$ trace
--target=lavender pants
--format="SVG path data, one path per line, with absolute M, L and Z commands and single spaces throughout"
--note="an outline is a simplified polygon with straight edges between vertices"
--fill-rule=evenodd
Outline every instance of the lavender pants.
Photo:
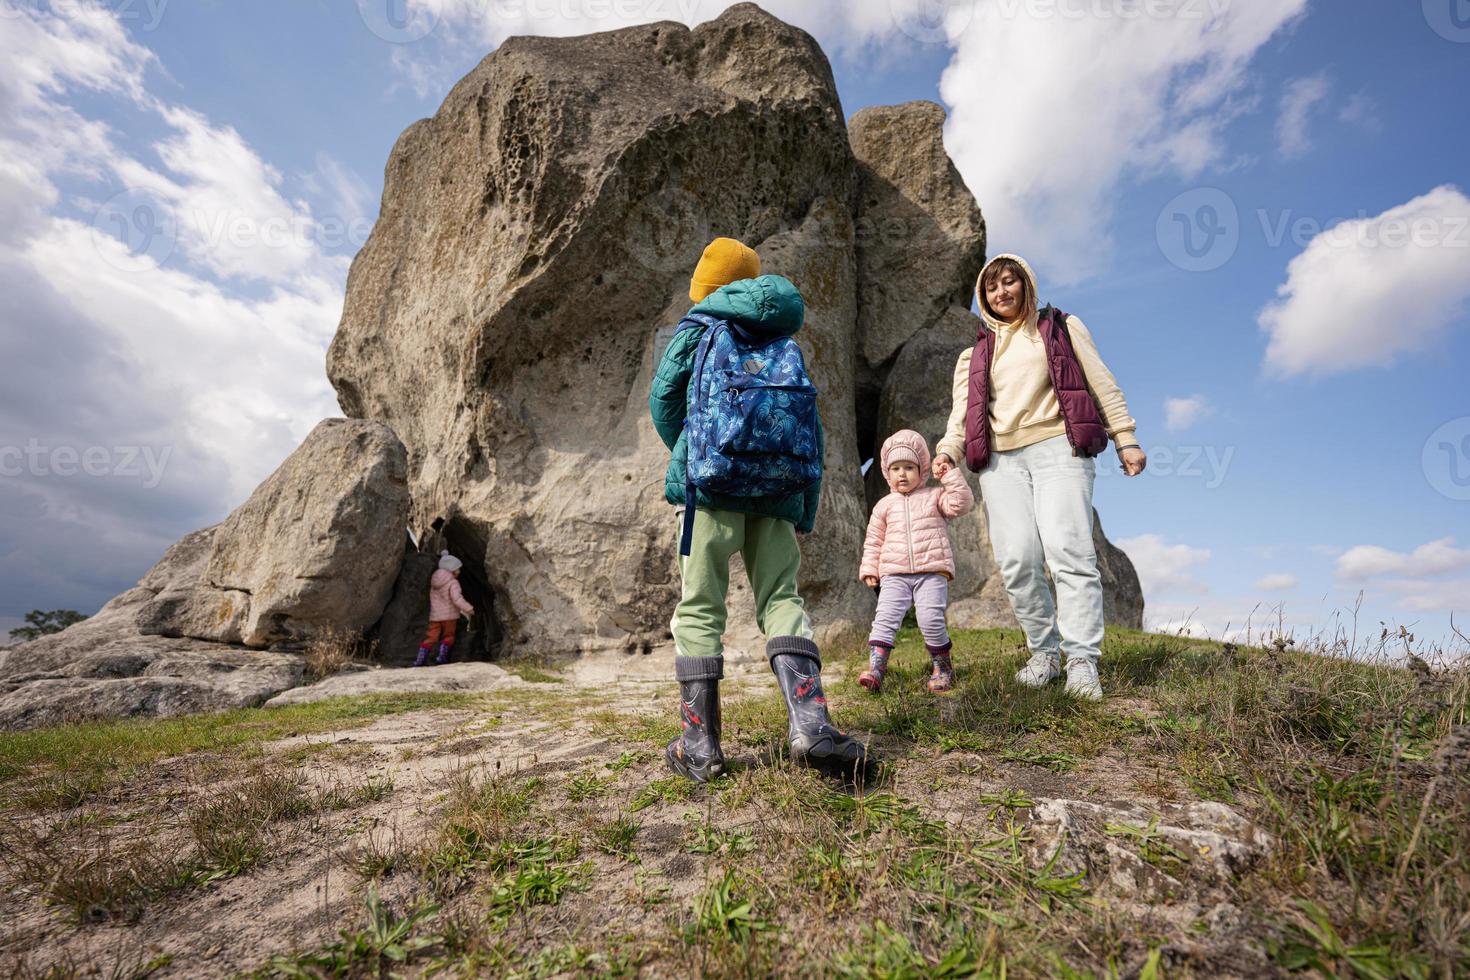
M 937 573 L 921 574 L 896 574 L 882 577 L 877 607 L 869 638 L 869 645 L 892 649 L 896 635 L 909 609 L 913 608 L 927 648 L 932 652 L 949 649 L 952 644 L 947 629 L 945 618 L 948 596 L 948 577 Z

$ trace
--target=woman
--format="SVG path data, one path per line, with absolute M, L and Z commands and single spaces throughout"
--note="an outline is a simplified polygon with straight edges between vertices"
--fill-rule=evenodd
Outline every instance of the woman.
M 953 405 L 945 435 L 939 442 L 934 471 L 940 476 L 962 459 L 978 474 L 994 550 L 1016 616 L 1026 636 L 1031 658 L 1015 677 L 1022 684 L 1039 688 L 1060 676 L 1061 653 L 1066 652 L 1067 692 L 1093 701 L 1103 697 L 1096 666 L 1104 633 L 1102 587 L 1092 535 L 1092 498 L 1096 457 L 1114 440 L 1124 473 L 1135 477 L 1147 466 L 1124 396 L 1081 321 L 1050 308 L 1038 310 L 1036 279 L 1028 264 L 1017 255 L 999 255 L 982 269 L 975 290 L 983 322 L 976 346 L 960 354 L 954 373 Z M 1049 565 L 1057 593 L 1055 606 L 1044 574 Z

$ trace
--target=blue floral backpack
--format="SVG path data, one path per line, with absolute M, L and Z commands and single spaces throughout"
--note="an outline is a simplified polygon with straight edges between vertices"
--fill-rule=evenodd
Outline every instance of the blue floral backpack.
M 697 489 L 737 497 L 780 497 L 804 490 L 822 477 L 822 461 L 818 455 L 817 391 L 807 374 L 800 346 L 790 337 L 765 338 L 751 335 L 737 323 L 702 314 L 690 314 L 680 329 L 705 329 L 694 360 L 685 425 L 687 436 L 687 463 L 684 523 L 679 554 L 690 554 Z

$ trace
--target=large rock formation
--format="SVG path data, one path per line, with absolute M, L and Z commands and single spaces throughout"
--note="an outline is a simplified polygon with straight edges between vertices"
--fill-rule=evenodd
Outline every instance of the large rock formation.
M 970 286 L 984 256 L 984 221 L 944 151 L 941 110 L 928 102 L 865 111 L 845 125 L 829 64 L 813 38 L 746 3 L 695 29 L 664 23 L 577 38 L 510 38 L 451 91 L 436 115 L 408 127 L 389 156 L 380 219 L 351 268 L 344 314 L 327 362 L 344 413 L 389 424 L 408 447 L 414 529 L 466 559 L 465 592 L 519 653 L 563 653 L 662 646 L 677 597 L 676 516 L 661 496 L 666 451 L 652 430 L 645 404 L 652 368 L 687 307 L 687 278 L 705 243 L 716 234 L 741 238 L 760 252 L 765 270 L 791 277 L 808 300 L 808 324 L 799 337 L 818 385 L 828 437 L 827 476 L 817 531 L 804 544 L 803 587 L 820 633 L 828 638 L 865 629 L 873 599 L 855 577 L 870 495 L 859 469 L 882 434 L 902 423 L 937 436 L 946 409 L 949 369 L 963 344 L 971 342 Z M 982 517 L 961 526 L 965 626 L 1002 620 Z M 747 589 L 738 571 L 732 580 L 732 645 L 756 643 Z M 906 404 L 941 393 L 944 407 Z
M 405 450 L 392 431 L 380 423 L 343 419 L 323 420 L 269 478 L 219 526 L 181 541 L 176 560 L 189 566 L 186 575 L 171 567 L 171 583 L 139 612 L 139 627 L 145 632 L 261 647 L 307 642 L 326 629 L 362 633 L 378 621 L 389 598 L 401 564 L 410 505 Z
M 687 305 L 687 276 L 710 237 L 729 234 L 755 246 L 767 271 L 789 276 L 807 297 L 808 321 L 799 338 L 819 387 L 829 447 L 820 521 L 803 545 L 803 587 L 821 640 L 862 634 L 873 598 L 855 579 L 867 511 L 885 487 L 860 469 L 889 432 L 905 426 L 937 438 L 948 414 L 951 364 L 976 331 L 969 291 L 987 248 L 982 214 L 942 147 L 943 110 L 929 102 L 865 109 L 845 124 L 829 64 L 812 38 L 746 3 L 695 29 L 663 23 L 579 38 L 511 38 L 454 88 L 437 114 L 406 129 L 388 160 L 380 220 L 352 266 L 341 325 L 327 364 L 347 419 L 328 420 L 223 524 L 184 537 L 143 580 L 88 622 L 0 658 L 0 726 L 40 724 L 80 715 L 166 714 L 258 703 L 302 680 L 297 659 L 243 648 L 297 649 L 328 632 L 371 634 L 390 665 L 411 657 L 425 618 L 426 579 L 442 546 L 467 562 L 462 584 L 480 613 L 459 644 L 460 657 L 506 648 L 529 655 L 663 647 L 678 594 L 676 512 L 662 498 L 666 451 L 652 430 L 645 401 L 653 368 Z M 982 508 L 954 526 L 958 566 L 950 621 L 971 627 L 1014 623 L 994 565 Z M 1132 566 L 1096 527 L 1110 622 L 1138 626 L 1143 604 Z M 731 652 L 759 660 L 750 593 L 738 571 L 731 581 Z M 410 524 L 427 555 L 404 546 Z
M 77 719 L 176 714 L 256 705 L 303 682 L 303 659 L 295 654 L 246 649 L 269 646 L 294 650 L 315 639 L 364 631 L 380 620 L 402 563 L 409 504 L 404 449 L 390 430 L 377 422 L 339 419 L 322 421 L 297 450 L 222 524 L 193 533 L 177 542 L 134 588 L 112 600 L 95 616 L 56 635 L 29 643 L 0 660 L 0 728 L 30 727 Z

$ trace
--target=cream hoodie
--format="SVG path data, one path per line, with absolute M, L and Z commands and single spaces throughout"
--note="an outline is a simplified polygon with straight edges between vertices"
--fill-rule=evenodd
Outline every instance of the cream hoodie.
M 996 334 L 991 365 L 990 419 L 994 451 L 1014 450 L 1065 434 L 1065 426 L 1047 366 L 1044 344 L 1037 327 L 1037 314 L 1032 314 L 1025 322 L 1007 323 L 996 318 L 988 309 L 981 290 L 984 269 L 975 284 L 976 300 L 986 327 Z M 1124 395 L 1099 354 L 1090 333 L 1079 318 L 1068 315 L 1066 327 L 1108 434 L 1119 449 L 1137 445 L 1136 423 L 1129 413 Z M 968 403 L 972 346 L 960 354 L 954 370 L 952 409 L 944 435 L 939 441 L 935 453 L 948 455 L 957 464 L 964 462 L 965 419 Z M 994 257 L 987 266 L 1007 257 L 1016 261 L 1026 273 L 1033 298 L 1040 296 L 1033 270 L 1018 255 L 1004 254 Z

